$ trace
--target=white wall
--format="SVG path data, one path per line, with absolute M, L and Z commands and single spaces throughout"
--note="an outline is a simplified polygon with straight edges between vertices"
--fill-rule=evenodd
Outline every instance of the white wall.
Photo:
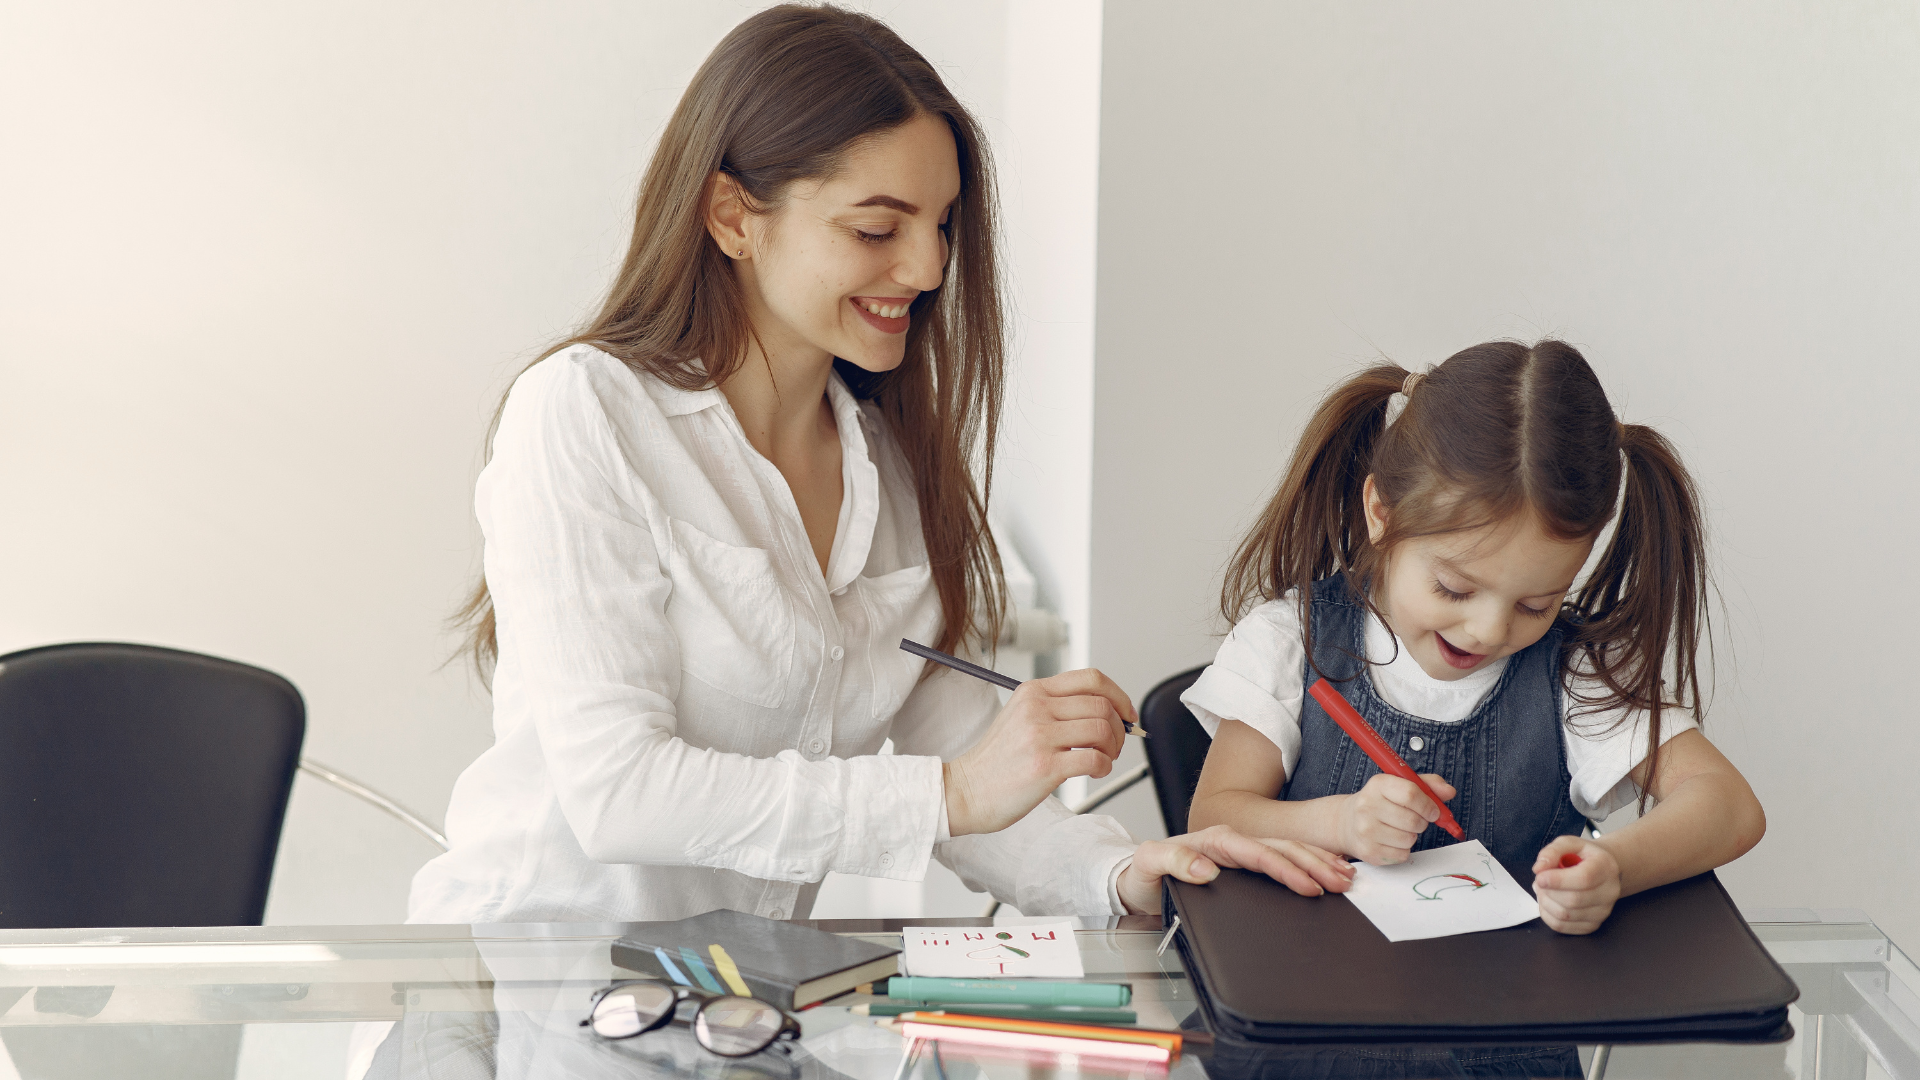
M 1626 419 L 1653 424 L 1677 441 L 1706 492 L 1727 611 L 1721 689 L 1706 730 L 1750 778 L 1770 813 L 1767 840 L 1721 875 L 1743 904 L 1863 907 L 1911 951 L 1920 944 L 1920 865 L 1907 818 L 1920 733 L 1907 687 L 1908 613 L 1920 592 L 1911 479 L 1920 460 L 1913 391 L 1920 267 L 1920 11 L 1906 3 L 1365 4 L 1226 2 L 1182 6 L 1111 0 L 1105 11 L 1093 536 L 1093 659 L 1133 692 L 1211 656 L 1220 565 L 1267 493 L 1307 412 L 1328 385 L 1379 353 L 1416 366 L 1490 337 L 1560 335 L 1585 350 Z
M 278 670 L 302 688 L 310 709 L 308 751 L 438 818 L 455 774 L 487 743 L 487 704 L 459 664 L 441 667 L 455 645 L 441 626 L 478 565 L 468 501 L 485 421 L 507 377 L 589 305 L 619 247 L 620 222 L 646 141 L 691 64 L 644 27 L 643 12 L 494 5 L 478 20 L 466 4 L 245 4 L 202 1 L 161 7 L 123 2 L 15 6 L 0 48 L 0 99 L 7 103 L 5 310 L 0 431 L 6 522 L 0 537 L 0 649 L 71 639 L 131 639 L 222 654 Z M 303 778 L 297 787 L 268 918 L 293 922 L 396 920 L 409 876 L 432 849 L 383 817 Z
M 0 125 L 8 134 L 0 206 L 0 651 L 70 639 L 129 639 L 222 654 L 282 672 L 303 690 L 310 709 L 308 752 L 440 820 L 453 779 L 490 740 L 487 699 L 452 653 L 443 622 L 473 580 L 478 544 L 468 504 L 486 420 L 511 375 L 594 306 L 623 250 L 634 188 L 660 127 L 700 60 L 757 2 L 366 3 L 85 0 L 10 7 L 0 45 Z M 295 792 L 268 917 L 279 924 L 398 921 L 409 876 L 433 849 L 377 813 L 302 777 Z M 1032 36 L 1061 23 L 1049 4 L 868 2 L 936 63 L 1001 144 L 1015 127 L 1030 141 L 1044 118 L 1007 107 L 1009 94 L 1049 89 Z M 1037 548 L 1045 590 L 1085 600 L 1086 469 L 1078 469 L 1079 547 Z M 1047 453 L 1053 428 L 1078 424 L 1081 463 L 1091 436 L 1086 388 L 1067 423 L 1011 421 L 1031 459 Z M 1090 342 L 1090 253 L 1065 302 L 1036 301 L 1033 317 L 1075 319 Z M 1073 183 L 1091 189 L 1094 92 L 1079 88 Z M 1045 297 L 1050 221 L 1026 220 L 1041 269 L 1013 271 Z M 1007 486 L 1046 494 L 1045 467 L 1027 463 Z M 1072 155 L 1046 144 L 1020 149 L 1051 168 Z M 1073 0 L 1058 9 L 1097 26 L 1098 3 Z M 1014 517 L 1030 536 L 1053 526 L 1041 518 Z M 1091 237 L 1091 204 L 1069 227 Z M 1072 60 L 1097 73 L 1097 44 Z

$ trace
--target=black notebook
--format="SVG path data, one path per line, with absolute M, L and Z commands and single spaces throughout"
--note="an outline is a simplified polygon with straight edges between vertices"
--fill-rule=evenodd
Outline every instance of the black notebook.
M 612 962 L 620 968 L 721 993 L 737 992 L 713 946 L 719 946 L 753 996 L 789 1011 L 848 992 L 857 986 L 895 975 L 899 950 L 789 923 L 723 909 L 676 921 L 629 924 L 631 930 L 612 946 Z
M 1180 918 L 1176 941 L 1211 1027 L 1222 1034 L 1261 1041 L 1444 1043 L 1613 1043 L 1643 1041 L 1769 1041 L 1790 1036 L 1785 1007 L 1799 996 L 1797 987 L 1759 943 L 1712 872 L 1622 899 L 1598 932 L 1583 936 L 1561 935 L 1536 920 L 1508 929 L 1392 943 L 1355 907 L 1338 894 L 1306 898 L 1259 874 L 1225 869 L 1213 883 L 1201 887 L 1166 878 L 1166 919 Z M 1509 867 L 1523 886 L 1531 886 L 1527 868 Z

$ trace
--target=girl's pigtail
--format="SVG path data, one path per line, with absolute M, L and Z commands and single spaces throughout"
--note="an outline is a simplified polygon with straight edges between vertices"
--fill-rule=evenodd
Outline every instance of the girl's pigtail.
M 1575 700 L 1577 712 L 1623 708 L 1646 712 L 1649 738 L 1648 778 L 1658 775 L 1663 709 L 1676 708 L 1703 714 L 1697 646 L 1712 643 L 1707 606 L 1711 585 L 1706 555 L 1705 531 L 1697 488 L 1671 443 L 1650 427 L 1623 424 L 1620 444 L 1626 462 L 1624 496 L 1615 532 L 1593 573 L 1579 590 L 1571 606 L 1584 618 L 1571 644 L 1577 669 L 1607 687 L 1605 698 Z
M 1401 389 L 1409 373 L 1394 364 L 1371 367 L 1337 387 L 1318 407 L 1301 436 L 1285 478 L 1228 564 L 1223 585 L 1221 611 L 1229 624 L 1240 621 L 1253 607 L 1298 589 L 1308 656 L 1312 656 L 1310 605 L 1313 583 L 1340 570 L 1351 569 L 1368 540 L 1362 495 L 1375 450 L 1385 429 L 1389 400 Z

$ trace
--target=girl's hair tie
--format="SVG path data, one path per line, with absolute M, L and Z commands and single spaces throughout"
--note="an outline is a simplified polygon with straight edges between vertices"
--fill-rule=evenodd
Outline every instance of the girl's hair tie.
M 1415 389 L 1426 376 L 1423 372 L 1410 372 L 1404 380 L 1400 391 L 1402 395 L 1410 398 Z

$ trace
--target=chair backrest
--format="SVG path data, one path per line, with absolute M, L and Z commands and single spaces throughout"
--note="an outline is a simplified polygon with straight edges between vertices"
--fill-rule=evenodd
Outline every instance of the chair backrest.
M 1156 686 L 1143 698 L 1139 710 L 1142 722 L 1150 734 L 1145 746 L 1164 824 L 1170 836 L 1187 832 L 1188 813 L 1211 739 L 1199 722 L 1178 698 L 1195 682 L 1206 668 L 1198 667 L 1171 677 Z
M 271 874 L 304 733 L 304 700 L 289 681 L 259 668 L 189 652 L 130 644 L 80 643 L 42 647 L 0 656 L 0 928 L 259 925 L 264 915 Z

